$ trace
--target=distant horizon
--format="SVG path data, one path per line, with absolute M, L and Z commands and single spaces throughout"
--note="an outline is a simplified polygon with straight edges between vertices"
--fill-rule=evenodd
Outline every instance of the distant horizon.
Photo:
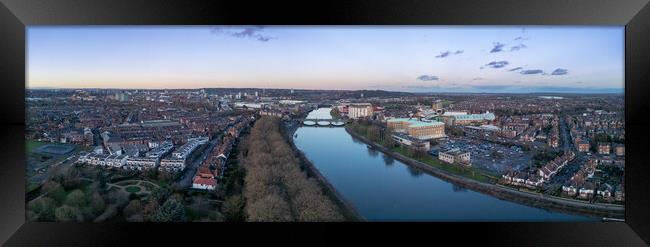
M 50 87 L 59 88 L 128 88 L 151 89 L 243 87 L 252 88 L 290 88 L 336 90 L 380 90 L 406 92 L 532 92 L 549 90 L 555 92 L 607 92 L 624 91 L 624 26 L 356 26 L 352 27 L 330 26 L 42 26 L 30 26 L 27 30 L 27 75 L 26 88 Z
M 168 90 L 191 90 L 214 89 L 231 89 L 252 90 L 256 89 L 283 90 L 321 91 L 344 91 L 348 92 L 363 91 L 378 91 L 400 93 L 427 94 L 447 93 L 452 94 L 624 94 L 624 88 L 610 88 L 592 89 L 591 91 L 580 88 L 566 88 L 564 89 L 579 90 L 581 91 L 506 91 L 501 90 L 493 91 L 401 91 L 378 89 L 325 89 L 303 88 L 272 88 L 250 87 L 212 87 L 190 88 L 104 88 L 94 87 L 90 88 L 60 87 L 29 87 L 25 90 L 122 90 L 126 91 L 143 90 L 157 91 Z M 561 90 L 562 88 L 557 89 Z

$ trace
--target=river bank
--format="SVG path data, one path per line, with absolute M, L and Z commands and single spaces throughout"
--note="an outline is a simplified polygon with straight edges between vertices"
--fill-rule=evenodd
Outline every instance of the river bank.
M 515 202 L 524 205 L 545 209 L 551 209 L 555 211 L 584 215 L 613 218 L 624 218 L 624 207 L 615 205 L 591 204 L 569 199 L 550 197 L 521 191 L 503 186 L 480 182 L 454 174 L 442 170 L 392 151 L 376 143 L 370 141 L 364 137 L 352 132 L 346 128 L 346 132 L 356 139 L 371 146 L 375 149 L 404 163 L 409 166 L 416 168 L 436 177 L 471 190 L 492 196 L 499 199 Z
M 302 151 L 297 148 L 293 140 L 293 136 L 300 125 L 299 123 L 291 125 L 283 124 L 283 135 L 294 151 L 297 154 L 302 166 L 304 167 L 308 175 L 315 178 L 324 190 L 325 194 L 338 206 L 340 212 L 345 217 L 347 221 L 366 221 L 366 219 L 357 211 L 355 207 L 342 196 L 335 188 L 320 172 L 314 165 L 305 155 Z

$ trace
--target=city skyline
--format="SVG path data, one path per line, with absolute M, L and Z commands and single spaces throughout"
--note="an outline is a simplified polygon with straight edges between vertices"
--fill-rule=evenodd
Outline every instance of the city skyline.
M 27 88 L 100 88 L 155 89 L 242 88 L 278 88 L 340 90 L 379 90 L 413 92 L 508 93 L 556 92 L 579 93 L 602 93 L 623 92 L 624 64 L 624 29 L 617 26 L 590 27 L 490 26 L 364 27 L 190 26 L 104 27 L 28 27 L 28 59 Z

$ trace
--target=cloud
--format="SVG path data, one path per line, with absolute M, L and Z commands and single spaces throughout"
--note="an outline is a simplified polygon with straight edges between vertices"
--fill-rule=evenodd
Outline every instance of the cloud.
M 495 44 L 494 42 L 494 46 L 491 50 L 490 53 L 502 52 L 500 51 L 502 51 L 504 46 L 506 45 L 498 42 L 496 42 Z
M 443 58 L 449 56 L 450 52 L 451 51 L 444 51 L 446 52 L 441 52 L 440 55 L 434 56 L 437 58 Z
M 522 70 L 518 73 L 525 75 L 536 74 L 542 74 L 544 73 L 543 70 L 537 69 L 532 69 L 530 70 Z
M 551 71 L 551 75 L 565 75 L 569 72 L 568 71 L 567 69 L 558 68 L 556 69 L 552 72 Z
M 454 52 L 450 51 L 448 51 L 440 52 L 440 54 L 435 56 L 437 58 L 442 58 L 447 57 L 451 55 L 456 55 L 461 54 L 465 51 L 462 50 L 458 50 Z
M 267 42 L 271 40 L 276 38 L 264 35 L 261 33 L 265 30 L 263 26 L 252 26 L 248 27 L 245 27 L 238 31 L 231 30 L 222 28 L 217 28 L 213 29 L 213 33 L 221 33 L 226 34 L 233 37 L 240 38 L 249 38 L 257 40 L 261 42 Z
M 580 81 L 578 81 L 574 83 L 578 84 L 583 84 L 585 82 Z
M 517 44 L 519 45 L 512 46 L 510 49 L 510 51 L 515 51 L 525 48 L 526 48 L 528 47 L 523 44 Z
M 520 36 L 517 37 L 513 40 L 516 41 L 521 41 L 528 40 L 531 38 Z
M 509 64 L 507 61 L 493 61 L 485 65 L 486 66 L 492 68 L 500 68 L 504 67 Z
M 480 77 L 476 77 L 471 80 L 473 81 L 484 80 L 484 78 Z
M 416 78 L 421 81 L 430 81 L 439 80 L 439 77 L 438 76 L 428 75 L 422 75 Z
M 523 67 L 517 67 L 515 68 L 507 70 L 509 71 L 515 71 L 523 69 Z

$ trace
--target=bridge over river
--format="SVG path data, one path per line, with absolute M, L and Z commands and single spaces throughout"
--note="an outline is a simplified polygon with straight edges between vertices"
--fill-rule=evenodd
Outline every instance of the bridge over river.
M 337 127 L 344 126 L 345 122 L 341 120 L 335 119 L 305 119 L 301 122 L 303 126 L 330 126 Z
M 312 126 L 316 127 L 320 126 L 327 127 L 339 127 L 345 125 L 345 121 L 334 117 L 331 113 L 331 108 L 326 107 L 324 108 L 319 108 L 309 113 L 301 122 L 303 126 Z

